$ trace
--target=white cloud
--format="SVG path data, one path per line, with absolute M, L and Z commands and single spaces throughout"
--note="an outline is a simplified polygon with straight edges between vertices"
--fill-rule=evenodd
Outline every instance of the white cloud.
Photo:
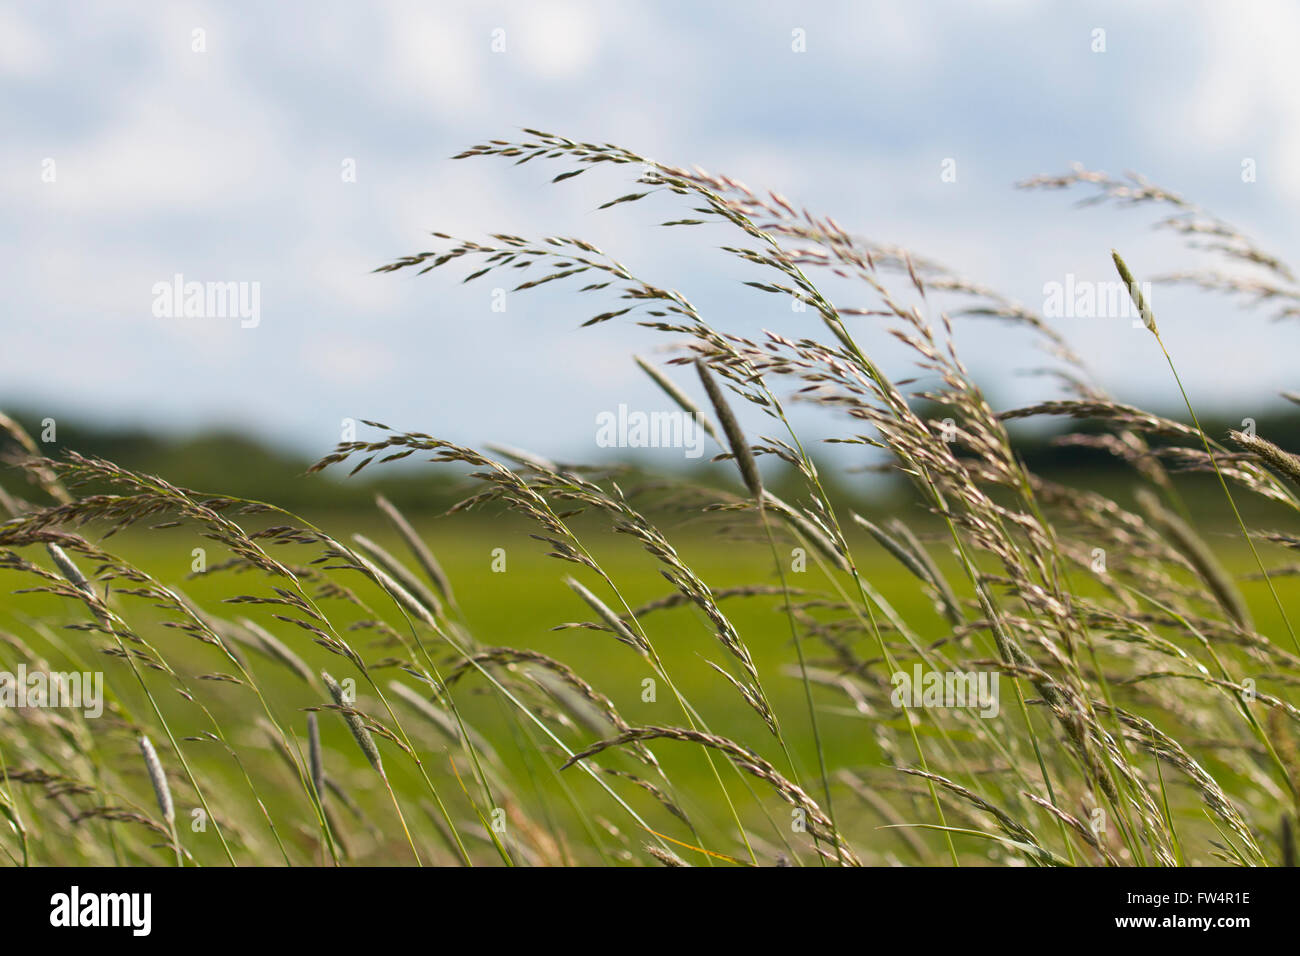
M 1249 156 L 1259 160 L 1261 177 L 1268 176 L 1292 199 L 1300 199 L 1300 124 L 1300 59 L 1296 54 L 1296 37 L 1300 35 L 1300 8 L 1287 0 L 1261 0 L 1244 4 L 1208 4 L 1202 7 L 1201 30 L 1206 58 L 1198 69 L 1198 83 L 1187 91 L 1180 104 L 1178 120 L 1208 146 L 1238 146 L 1243 158 Z
M 510 18 L 510 30 L 508 35 L 522 52 L 531 69 L 549 79 L 571 78 L 582 75 L 596 59 L 602 37 L 596 22 L 605 18 L 591 7 L 567 2 L 554 2 L 546 4 L 521 5 Z
M 446 6 L 403 0 L 384 4 L 374 10 L 384 21 L 383 48 L 361 58 L 358 64 L 368 71 L 377 69 L 387 95 L 410 106 L 416 106 L 429 120 L 465 117 L 481 110 L 483 106 L 481 77 L 486 66 L 480 60 L 489 54 L 489 31 L 474 28 L 468 19 L 452 15 Z
M 48 70 L 51 60 L 48 46 L 37 30 L 22 18 L 15 10 L 0 8 L 0 74 L 24 78 L 32 78 Z

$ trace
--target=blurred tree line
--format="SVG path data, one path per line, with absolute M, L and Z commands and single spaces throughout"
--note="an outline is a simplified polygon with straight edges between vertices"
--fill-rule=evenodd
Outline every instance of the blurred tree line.
M 306 476 L 310 461 L 234 431 L 210 431 L 179 439 L 143 430 L 113 430 L 91 427 L 60 416 L 54 442 L 41 443 L 40 417 L 30 414 L 11 415 L 27 430 L 47 457 L 59 458 L 68 450 L 106 459 L 132 470 L 159 475 L 174 484 L 206 494 L 218 494 L 265 501 L 305 515 L 339 511 L 371 511 L 375 493 L 381 493 L 404 509 L 423 514 L 441 513 L 476 489 L 463 470 L 423 463 L 418 455 L 397 464 L 368 469 L 351 478 L 344 468 Z M 1124 489 L 1133 483 L 1131 467 L 1103 451 L 1061 441 L 1068 434 L 1100 434 L 1107 430 L 1103 422 L 1040 418 L 1034 426 L 1012 421 L 1010 431 L 1019 454 L 1031 470 L 1052 481 L 1095 489 L 1123 501 L 1129 497 Z M 819 467 L 821 478 L 834 499 L 865 514 L 891 511 L 912 501 L 901 479 L 875 463 L 856 468 Z M 1287 449 L 1300 453 L 1300 410 L 1282 410 L 1256 418 L 1256 432 Z M 40 498 L 14 463 L 19 458 L 17 444 L 0 432 L 0 485 L 16 497 Z M 785 467 L 768 470 L 771 489 L 789 501 L 807 497 L 798 477 Z M 734 478 L 704 457 L 672 473 L 677 477 L 711 483 Z M 1225 442 L 1229 428 L 1243 428 L 1241 420 L 1204 419 L 1202 423 L 1211 437 Z M 598 463 L 625 470 L 619 484 L 630 489 L 639 479 L 659 477 L 610 461 Z M 1194 493 L 1215 493 L 1199 475 L 1187 483 Z

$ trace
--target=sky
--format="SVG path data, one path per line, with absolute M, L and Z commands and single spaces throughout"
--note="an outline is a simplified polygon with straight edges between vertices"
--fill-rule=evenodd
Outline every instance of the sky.
M 435 248 L 431 230 L 479 240 L 491 233 L 578 236 L 596 243 L 651 282 L 683 290 L 719 328 L 821 336 L 822 327 L 740 284 L 761 277 L 717 249 L 734 238 L 718 226 L 666 230 L 657 223 L 688 214 L 669 194 L 600 212 L 599 204 L 633 189 L 628 168 L 603 169 L 550 186 L 568 166 L 450 159 L 467 146 L 534 127 L 582 140 L 611 141 L 672 165 L 698 166 L 771 189 L 873 241 L 903 245 L 1039 309 L 1049 282 L 1114 280 L 1108 251 L 1117 246 L 1140 277 L 1209 263 L 1153 224 L 1154 210 L 1073 207 L 1080 194 L 1018 191 L 1015 182 L 1077 162 L 1116 174 L 1135 169 L 1239 227 L 1284 258 L 1300 262 L 1300 6 L 1286 2 L 1008 2 L 829 3 L 0 3 L 0 268 L 6 300 L 0 314 L 0 408 L 176 434 L 207 427 L 234 429 L 301 455 L 322 455 L 339 439 L 343 420 L 366 418 L 475 445 L 495 441 L 565 458 L 593 458 L 597 416 L 622 404 L 650 411 L 668 406 L 630 360 L 634 352 L 662 360 L 673 340 L 622 321 L 581 329 L 584 319 L 620 303 L 553 288 L 506 295 L 504 312 L 492 310 L 494 278 L 462 285 L 466 271 L 374 274 L 395 257 Z M 1300 389 L 1294 367 L 1298 328 L 1220 297 L 1160 288 L 1153 297 L 1162 331 L 1197 405 L 1236 417 L 1266 413 L 1279 391 Z M 1072 317 L 1055 321 L 1117 399 L 1176 412 L 1179 396 L 1153 340 L 1121 321 Z M 1017 373 L 1042 363 L 1025 336 L 972 320 L 957 329 L 963 356 L 999 408 L 1043 397 L 1051 384 Z M 257 313 L 191 316 L 159 299 L 175 277 L 257 291 Z M 861 318 L 853 328 L 867 352 L 890 349 L 881 327 Z M 839 426 L 805 411 L 814 430 L 828 435 Z

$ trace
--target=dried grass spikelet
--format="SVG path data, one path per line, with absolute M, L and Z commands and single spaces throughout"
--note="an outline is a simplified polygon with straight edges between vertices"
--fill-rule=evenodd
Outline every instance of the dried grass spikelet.
M 721 445 L 722 439 L 715 426 L 684 393 L 659 369 L 648 362 L 640 356 L 634 356 L 634 361 L 678 407 L 693 417 L 702 429 Z
M 566 577 L 564 582 L 597 613 L 611 630 L 616 639 L 644 653 L 649 652 L 643 640 L 630 629 L 620 617 L 589 590 L 574 578 Z
M 1300 486 L 1300 458 L 1286 451 L 1262 437 L 1232 429 L 1229 433 L 1230 439 L 1241 448 L 1254 454 L 1275 471 L 1283 475 Z
M 557 472 L 561 470 L 558 463 L 523 449 L 498 443 L 485 443 L 485 448 L 493 452 L 511 460 L 520 465 L 531 468 L 538 472 L 549 473 Z
M 383 511 L 408 547 L 426 574 L 445 600 L 454 604 L 454 597 L 450 582 L 433 553 L 415 531 L 413 527 L 395 506 L 382 495 L 377 495 L 375 500 L 378 507 Z
M 477 752 L 488 765 L 500 765 L 500 759 L 493 745 L 472 726 L 459 720 L 427 699 L 420 693 L 400 681 L 390 681 L 388 687 L 395 695 L 401 698 L 417 712 L 434 726 L 451 742 L 457 745 L 465 744 Z M 506 789 L 502 784 L 498 789 Z M 468 669 L 473 665 L 465 665 Z
M 342 689 L 338 682 L 327 672 L 322 671 L 321 676 L 332 699 L 338 707 L 358 745 L 372 766 L 381 776 L 385 776 L 379 751 L 369 731 L 358 713 L 347 703 Z
M 892 535 L 859 514 L 853 513 L 851 518 L 869 532 L 883 548 L 908 569 L 913 575 L 933 588 L 944 614 L 956 625 L 964 623 L 964 616 L 959 602 L 946 580 L 910 530 L 900 522 L 895 521 L 891 526 L 897 536 Z
M 80 590 L 87 592 L 91 590 L 88 580 L 78 567 L 58 545 L 51 542 L 46 544 L 46 548 L 54 563 L 67 580 Z
M 317 716 L 313 713 L 307 714 L 309 766 L 312 784 L 316 792 L 317 798 L 323 805 L 325 797 L 325 779 L 321 744 Z
M 163 767 L 152 743 L 147 736 L 141 736 L 139 744 L 160 811 L 169 828 L 175 825 L 175 813 L 173 800 Z
M 671 852 L 650 844 L 646 844 L 645 847 L 646 852 L 660 862 L 664 867 L 686 867 L 690 866 L 678 856 Z
M 314 688 L 320 689 L 315 674 L 301 658 L 286 645 L 258 623 L 242 616 L 237 622 L 245 631 L 249 639 L 256 642 L 255 646 L 269 657 L 291 670 L 305 682 Z
M 352 537 L 354 543 L 364 556 L 400 584 L 405 591 L 420 602 L 424 607 L 436 617 L 442 615 L 442 606 L 437 596 L 413 573 L 384 548 L 362 534 L 354 533 Z
M 1127 266 L 1116 250 L 1112 249 L 1112 257 L 1117 270 L 1129 293 L 1144 323 L 1149 330 L 1158 337 L 1159 333 L 1154 316 L 1142 293 L 1140 288 Z
M 1254 628 L 1245 601 L 1228 573 L 1202 538 L 1180 518 L 1164 507 L 1155 495 L 1145 489 L 1138 489 L 1135 497 L 1152 522 L 1190 563 L 1198 576 L 1209 589 L 1219 605 L 1239 626 L 1248 631 Z
M 74 500 L 52 469 L 43 464 L 38 464 L 30 470 L 34 480 L 50 497 L 61 504 L 70 504 Z M 41 451 L 31 437 L 21 425 L 4 413 L 0 411 L 0 433 L 8 434 L 22 449 L 32 460 L 44 460 Z M 6 510 L 15 515 L 19 512 L 15 503 L 5 494 Z
M 697 358 L 695 364 L 698 374 L 722 427 L 745 484 L 748 489 L 761 506 L 763 501 L 763 487 L 760 473 L 750 447 L 720 387 L 704 362 Z
M 765 505 L 784 519 L 800 534 L 839 569 L 848 573 L 853 573 L 853 566 L 848 558 L 817 525 L 798 509 L 790 505 L 766 489 L 762 499 Z
M 372 578 L 395 602 L 401 608 L 435 631 L 440 631 L 440 626 L 436 617 L 437 610 L 409 591 L 390 574 L 375 560 L 368 556 L 360 543 L 352 555 L 358 564 L 365 568 Z M 434 597 L 426 587 L 422 592 L 430 598 Z M 363 536 L 355 535 L 363 544 L 366 540 Z

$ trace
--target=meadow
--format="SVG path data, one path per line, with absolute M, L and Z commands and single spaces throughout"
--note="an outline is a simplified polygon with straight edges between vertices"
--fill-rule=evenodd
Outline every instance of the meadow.
M 1299 762 L 1293 689 L 1300 674 L 1294 563 L 1300 461 L 1263 433 L 1203 429 L 1160 332 L 1177 317 L 1154 315 L 1120 254 L 1113 259 L 1152 344 L 1153 368 L 1186 396 L 1185 415 L 1162 417 L 1102 394 L 1056 330 L 1033 312 L 902 250 L 871 246 L 836 224 L 728 179 L 654 163 L 624 149 L 527 131 L 528 140 L 487 142 L 458 156 L 564 161 L 557 183 L 600 164 L 624 167 L 638 185 L 605 205 L 624 208 L 655 192 L 684 201 L 681 228 L 709 222 L 730 232 L 722 251 L 756 267 L 750 290 L 803 302 L 802 327 L 755 340 L 714 327 L 681 293 L 648 282 L 581 238 L 496 235 L 477 242 L 435 233 L 438 249 L 397 260 L 380 270 L 460 271 L 465 281 L 508 269 L 518 292 L 559 282 L 597 304 L 588 324 L 635 320 L 677 344 L 668 363 L 639 363 L 672 405 L 704 422 L 716 460 L 703 475 L 660 477 L 551 461 L 531 451 L 470 447 L 372 422 L 317 463 L 316 470 L 367 474 L 397 459 L 470 473 L 468 497 L 448 515 L 408 513 L 381 498 L 370 513 L 309 521 L 259 497 L 193 489 L 89 455 L 47 457 L 16 421 L 1 419 L 24 482 L 6 481 L 1 544 L 0 668 L 105 673 L 104 716 L 50 707 L 0 708 L 0 849 L 8 863 L 226 865 L 1272 865 L 1292 863 Z M 1030 407 L 994 410 L 951 344 L 963 312 L 934 305 L 940 292 L 1044 342 L 1057 360 L 1061 393 Z M 785 413 L 791 392 L 840 416 L 840 442 L 878 453 L 909 489 L 908 504 L 862 515 L 837 497 Z M 1287 268 L 1225 223 L 1156 186 L 1079 171 L 1031 183 L 1166 209 L 1172 229 L 1192 239 L 1212 232 L 1227 257 L 1272 277 L 1215 291 L 1291 293 Z M 1069 439 L 1123 463 L 1123 481 L 1040 474 L 1026 465 L 1008 424 L 1043 415 L 1090 424 Z M 898 673 L 996 677 L 997 701 L 897 698 Z M 852 332 L 862 320 L 885 326 L 913 359 L 908 375 L 886 375 Z M 872 308 L 838 306 L 813 278 L 826 273 L 874 298 Z M 746 433 L 732 407 L 745 401 L 768 416 L 764 434 Z
M 625 647 L 588 630 L 552 630 L 587 617 L 591 611 L 564 583 L 565 574 L 517 522 L 469 519 L 421 528 L 453 586 L 466 630 L 485 646 L 505 646 L 539 652 L 567 664 L 607 695 L 630 724 L 671 724 L 678 714 L 669 693 L 643 701 L 643 680 L 656 678 L 655 671 Z M 563 849 L 572 862 L 636 860 L 650 835 L 620 819 L 620 807 L 600 788 L 572 769 L 559 776 L 554 770 L 567 756 L 532 728 L 519 726 L 473 675 L 464 680 L 455 701 L 467 724 L 490 742 L 507 778 L 517 782 L 519 809 L 550 822 L 557 853 L 576 831 L 578 844 Z M 764 728 L 755 714 L 718 697 L 715 677 L 701 662 L 710 653 L 708 628 L 689 607 L 665 609 L 646 625 L 660 647 L 666 668 L 685 697 L 698 702 L 713 731 L 742 740 Z M 366 809 L 366 819 L 339 817 L 354 864 L 412 862 L 384 789 L 339 719 L 320 727 L 330 773 L 349 780 L 349 796 Z M 730 599 L 729 614 L 748 639 L 761 673 L 771 673 L 773 706 L 791 714 L 795 758 L 805 770 L 816 767 L 816 751 L 799 719 L 803 694 L 797 678 L 783 672 L 790 652 L 781 614 L 770 596 Z M 258 791 L 297 864 L 311 862 L 319 850 L 319 832 L 310 826 L 312 809 L 267 735 L 252 728 L 240 729 L 241 758 L 275 786 Z M 709 846 L 731 844 L 726 805 L 707 761 L 695 748 L 676 746 L 656 754 L 675 783 L 682 808 L 700 822 Z M 220 609 L 231 588 L 220 576 L 189 577 L 192 543 L 174 531 L 172 544 L 128 532 L 118 548 L 159 579 L 179 578 L 178 589 L 197 606 Z M 445 732 L 399 702 L 395 708 L 435 772 L 450 782 L 445 794 L 464 833 L 477 835 L 478 851 L 491 850 L 485 832 L 455 780 L 454 764 L 469 777 L 472 767 Z M 720 588 L 741 588 L 767 577 L 771 558 L 699 531 L 688 534 L 682 550 Z M 321 693 L 265 654 L 245 653 L 250 669 L 307 749 L 306 708 L 322 705 Z M 610 574 L 632 583 L 626 595 L 637 606 L 663 597 L 665 590 L 639 547 L 608 535 L 596 550 Z M 768 848 L 767 863 L 784 853 L 789 813 L 760 800 L 734 774 L 728 782 L 756 845 Z M 872 772 L 881 756 L 870 732 L 852 712 L 836 715 L 839 705 L 827 710 L 823 739 L 860 771 Z M 79 606 L 75 598 L 6 597 L 0 619 L 10 634 L 33 614 L 47 620 L 74 620 Z M 938 618 L 903 568 L 880 560 L 872 579 L 910 616 Z M 248 714 L 246 696 L 234 685 L 216 684 L 209 705 L 220 722 L 238 724 Z M 122 707 L 132 714 L 148 713 L 149 703 L 119 667 L 110 669 L 109 686 L 122 692 Z M 236 800 L 245 786 L 237 769 L 202 749 L 206 768 Z M 264 824 L 241 833 L 251 858 L 274 862 L 279 853 Z M 407 822 L 421 828 L 428 863 L 457 861 L 426 818 Z M 169 661 L 198 675 L 214 663 L 202 647 L 169 651 Z M 142 761 L 127 773 L 139 790 L 133 810 L 148 816 L 152 797 Z M 337 667 L 328 651 L 298 642 L 294 647 L 313 672 Z M 365 536 L 395 555 L 403 548 L 399 535 L 373 522 L 363 526 Z M 182 837 L 188 851 L 203 858 L 222 853 L 211 831 Z M 419 790 L 419 773 L 385 761 L 398 792 Z M 56 833 L 47 859 L 38 853 L 35 863 L 78 862 L 80 850 L 64 856 Z M 690 843 L 691 831 L 674 818 L 654 824 L 667 836 Z M 655 801 L 634 792 L 625 797 L 648 819 L 654 817 Z M 854 808 L 864 834 L 883 822 L 874 811 Z M 11 671 L 27 656 L 10 646 L 0 666 Z M 122 726 L 123 758 L 136 763 L 129 726 Z M 384 657 L 383 640 L 356 644 L 367 656 Z M 505 571 L 492 571 L 494 547 L 506 548 Z M 603 728 L 598 719 L 576 731 L 574 742 Z M 367 600 L 380 604 L 385 595 L 374 586 L 362 589 Z M 183 707 L 169 706 L 163 710 L 186 727 Z M 381 686 L 401 673 L 376 667 Z M 248 615 L 274 629 L 278 623 L 253 609 Z M 400 613 L 388 614 L 390 624 L 402 625 Z M 15 575 L 4 574 L 5 584 L 19 585 Z

